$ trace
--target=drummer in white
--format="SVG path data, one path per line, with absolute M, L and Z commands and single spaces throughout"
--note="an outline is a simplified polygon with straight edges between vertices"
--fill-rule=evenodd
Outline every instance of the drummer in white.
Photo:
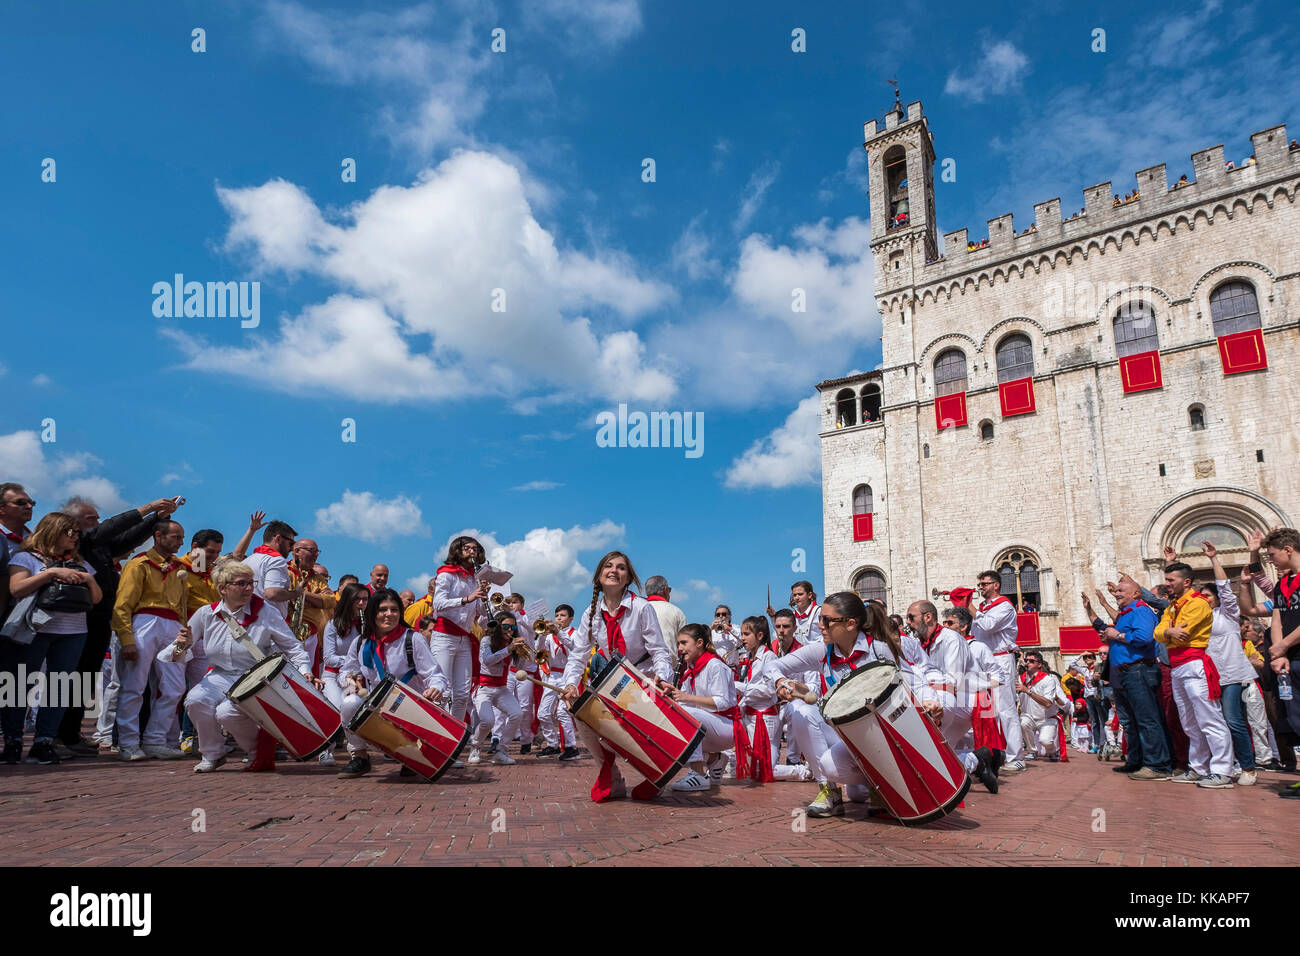
M 569 761 L 578 757 L 573 719 L 567 707 L 561 704 L 559 694 L 553 689 L 545 688 L 538 706 L 539 731 L 546 745 L 537 753 L 537 757 L 559 756 L 560 760 Z M 552 674 L 559 675 L 564 672 L 576 630 L 571 624 L 574 614 L 572 607 L 562 603 L 555 610 L 555 631 L 549 632 L 542 642 L 542 650 L 546 651 L 545 679 L 550 681 Z
M 998 665 L 998 686 L 992 691 L 1003 733 L 1007 743 L 1005 772 L 1017 772 L 1025 770 L 1023 759 L 1022 730 L 1015 689 L 1017 682 L 1015 658 L 1017 623 L 1015 606 L 1005 597 L 1000 595 L 1001 581 L 999 574 L 993 570 L 986 570 L 979 575 L 977 584 L 982 601 L 977 605 L 971 600 L 973 619 L 970 637 L 988 646 Z
M 712 759 L 734 747 L 748 751 L 748 739 L 737 702 L 737 693 L 733 671 L 718 654 L 710 639 L 713 633 L 696 624 L 688 624 L 678 634 L 679 655 L 685 665 L 680 688 L 668 688 L 665 692 L 697 720 L 705 732 L 702 740 L 686 761 L 691 771 L 684 777 L 670 785 L 670 789 L 677 792 L 707 792 L 713 784 L 704 772 L 706 759 Z M 745 741 L 744 745 L 738 744 L 737 735 Z
M 259 727 L 239 710 L 224 694 L 249 669 L 261 659 L 240 638 L 251 642 L 263 656 L 278 651 L 319 689 L 324 683 L 311 675 L 311 662 L 301 644 L 291 633 L 282 614 L 274 606 L 254 594 L 254 573 L 247 564 L 231 560 L 220 563 L 212 573 L 212 580 L 223 600 L 198 609 L 173 643 L 158 653 L 159 661 L 188 661 L 194 657 L 194 646 L 200 642 L 210 669 L 185 698 L 185 707 L 196 728 L 201 759 L 195 767 L 195 773 L 211 772 L 225 762 L 224 727 L 251 758 L 255 750 Z M 252 763 L 245 769 L 264 769 Z
M 779 696 L 794 708 L 793 725 L 801 749 L 821 787 L 818 794 L 807 810 L 809 816 L 825 817 L 844 814 L 840 784 L 869 788 L 870 784 L 835 731 L 826 724 L 817 706 L 795 700 L 791 680 L 811 669 L 819 670 L 819 687 L 811 688 L 825 695 L 841 679 L 874 659 L 895 663 L 925 712 L 936 715 L 941 709 L 936 693 L 905 661 L 883 610 L 875 606 L 867 608 L 855 592 L 838 592 L 827 597 L 820 609 L 819 626 L 823 644 L 809 645 L 778 659 L 769 672 Z
M 746 767 L 743 759 L 738 759 L 737 778 L 764 782 L 771 780 L 807 780 L 811 776 L 808 767 L 798 760 L 792 765 L 779 764 L 781 706 L 771 681 L 764 679 L 779 657 L 772 647 L 767 618 L 756 616 L 744 619 L 741 626 L 741 636 L 748 658 L 737 667 L 736 687 L 747 733 L 752 744 L 752 764 Z M 778 613 L 777 622 L 788 620 L 792 630 L 794 617 L 784 618 Z M 806 682 L 806 676 L 798 679 Z

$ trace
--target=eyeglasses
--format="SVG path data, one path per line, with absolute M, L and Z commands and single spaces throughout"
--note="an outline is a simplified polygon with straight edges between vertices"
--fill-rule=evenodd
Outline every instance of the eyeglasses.
M 249 579 L 239 579 L 230 581 L 228 586 L 242 588 L 246 587 L 251 588 L 255 585 L 253 581 L 250 577 Z
M 718 612 L 715 614 L 715 618 L 731 617 L 729 612 Z
M 941 623 L 946 627 L 956 629 L 956 622 L 950 619 L 946 619 Z
M 19 499 L 14 499 L 9 503 L 14 506 L 21 507 L 35 507 L 36 501 L 29 498 L 23 498 Z
M 823 630 L 827 629 L 830 625 L 845 622 L 849 618 L 841 617 L 837 617 L 829 618 L 824 616 L 819 618 L 819 627 Z

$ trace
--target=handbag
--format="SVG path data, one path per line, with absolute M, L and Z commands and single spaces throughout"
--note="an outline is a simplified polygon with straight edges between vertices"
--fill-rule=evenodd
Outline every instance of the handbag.
M 90 611 L 94 606 L 89 588 L 86 584 L 52 581 L 39 589 L 36 599 L 36 608 L 53 613 L 84 613 Z M 47 568 L 52 566 L 65 567 L 74 566 L 61 562 L 47 563 Z

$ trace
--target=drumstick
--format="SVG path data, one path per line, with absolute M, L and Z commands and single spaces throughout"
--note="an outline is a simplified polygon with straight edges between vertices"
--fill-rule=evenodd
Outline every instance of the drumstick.
M 525 680 L 530 681 L 544 688 L 552 690 L 563 695 L 564 688 L 548 682 L 535 678 L 522 669 L 517 669 L 515 673 L 517 680 Z
M 800 681 L 788 680 L 786 686 L 794 688 L 793 699 L 800 700 L 809 704 L 816 704 L 819 699 L 818 695 Z
M 181 586 L 181 597 L 180 620 L 181 625 L 185 626 L 187 622 L 187 614 L 188 602 L 187 589 L 185 583 L 188 573 L 183 567 L 177 571 L 177 578 Z

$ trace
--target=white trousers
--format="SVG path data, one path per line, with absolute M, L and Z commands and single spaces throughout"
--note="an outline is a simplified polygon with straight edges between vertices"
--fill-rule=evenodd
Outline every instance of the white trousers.
M 940 733 L 968 772 L 973 772 L 979 764 L 972 750 L 973 736 L 971 728 L 973 713 L 973 701 L 969 701 L 969 695 L 963 695 L 963 703 L 959 706 L 954 695 L 947 692 L 941 692 L 941 701 L 943 712 L 939 727 Z
M 430 639 L 430 647 L 441 671 L 450 682 L 451 698 L 448 709 L 457 719 L 464 719 L 471 708 L 470 700 L 473 665 L 472 637 L 447 635 L 434 631 Z
M 210 666 L 204 656 L 192 659 L 184 664 L 184 694 L 188 694 L 202 679 Z M 176 745 L 181 740 L 181 725 L 179 708 L 177 710 L 169 733 L 168 746 Z
M 1246 685 L 1242 698 L 1256 756 L 1257 762 L 1263 762 L 1274 754 L 1265 706 L 1257 681 L 1251 681 Z
M 1038 720 L 1025 713 L 1020 720 L 1020 724 L 1024 740 L 1032 742 L 1035 747 L 1035 753 L 1039 755 L 1049 755 L 1058 754 L 1059 748 L 1058 723 L 1055 717 Z
M 798 741 L 793 733 L 793 708 L 787 704 L 780 707 L 779 721 L 780 734 L 777 739 L 779 748 L 779 736 L 783 736 L 786 741 L 787 757 L 797 763 L 801 762 L 802 756 Z
M 563 702 L 558 693 L 549 689 L 544 689 L 538 708 L 539 732 L 547 747 L 577 747 L 576 737 L 573 719 L 568 707 Z
M 522 714 L 518 701 L 508 686 L 492 687 L 479 685 L 475 698 L 478 721 L 473 737 L 473 746 L 479 747 L 486 743 L 489 733 L 496 724 L 495 715 L 502 715 L 499 737 L 503 748 L 507 745 L 517 731 Z
M 258 725 L 239 711 L 236 705 L 225 696 L 225 692 L 242 676 L 242 672 L 231 672 L 212 669 L 185 697 L 185 707 L 197 731 L 199 751 L 205 759 L 214 761 L 225 755 L 225 732 L 229 732 L 244 751 L 251 756 L 256 750 Z
M 1189 741 L 1189 768 L 1201 776 L 1212 774 L 1231 776 L 1233 760 L 1233 751 L 1230 733 L 1219 702 L 1209 698 L 1203 662 L 1197 659 L 1193 659 L 1172 670 L 1172 690 L 1181 723 Z
M 124 749 L 138 747 L 143 743 L 150 746 L 168 746 L 168 734 L 175 719 L 175 711 L 185 692 L 185 667 L 179 663 L 157 661 L 157 654 L 174 641 L 180 626 L 178 622 L 148 614 L 136 614 L 132 623 L 138 657 L 136 661 L 119 660 L 120 684 L 117 725 L 120 746 Z M 157 675 L 157 694 L 151 701 L 149 724 L 141 733 L 139 718 L 144 694 L 153 672 Z
M 119 667 L 120 643 L 115 634 L 110 641 L 110 655 L 103 664 L 104 684 L 105 689 L 98 713 L 95 738 L 97 743 L 102 746 L 112 745 L 113 732 L 116 722 L 120 689 Z
M 528 681 L 518 681 L 512 668 L 508 677 L 507 688 L 520 707 L 520 717 L 515 732 L 520 736 L 521 744 L 532 744 L 531 724 L 533 711 L 533 697 L 532 690 L 535 685 Z M 493 727 L 493 735 L 498 737 L 505 743 L 513 739 L 514 734 L 507 738 L 504 731 L 505 713 L 498 711 Z
M 791 718 L 792 728 L 809 769 L 819 783 L 835 782 L 843 784 L 869 786 L 869 782 L 857 765 L 848 749 L 836 733 L 824 720 L 817 706 L 800 701 L 794 701 L 785 705 L 793 710 Z
M 368 743 L 358 735 L 346 729 L 364 702 L 364 698 L 358 695 L 350 693 L 344 695 L 340 687 L 341 702 L 338 707 L 345 732 L 345 737 L 348 753 L 353 754 L 366 753 L 369 748 Z
M 993 656 L 999 670 L 999 686 L 993 689 L 993 699 L 1007 744 L 1006 759 L 1008 763 L 1023 759 L 1024 752 L 1022 730 L 1018 708 L 1018 696 L 1015 691 L 1016 678 L 1014 653 L 1008 653 Z
M 720 715 L 715 711 L 688 704 L 682 704 L 683 709 L 700 722 L 705 733 L 700 743 L 687 759 L 690 764 L 699 763 L 705 761 L 705 755 L 714 755 L 731 749 L 735 746 L 733 721 Z
M 781 742 L 780 733 L 781 715 L 762 715 L 769 737 L 774 780 L 807 780 L 810 772 L 804 765 L 787 765 L 779 763 L 779 755 Z M 754 739 L 758 715 L 744 717 L 744 723 L 752 744 Z M 789 708 L 782 708 L 782 714 Z

